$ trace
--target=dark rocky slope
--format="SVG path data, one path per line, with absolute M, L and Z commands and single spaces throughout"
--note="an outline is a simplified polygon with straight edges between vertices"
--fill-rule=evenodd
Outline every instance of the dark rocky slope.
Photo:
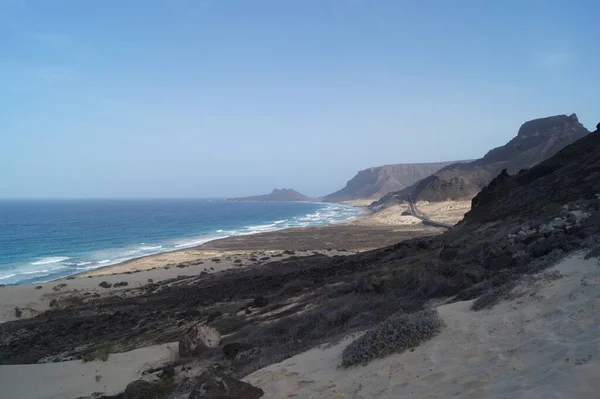
M 275 189 L 269 194 L 255 196 L 236 198 L 228 199 L 228 201 L 272 201 L 276 202 L 295 201 L 309 201 L 314 200 L 292 189 Z
M 454 163 L 455 162 L 437 162 L 433 163 L 398 164 L 369 168 L 358 172 L 356 176 L 349 180 L 344 188 L 322 198 L 323 201 L 330 202 L 337 202 L 360 199 L 377 199 L 390 192 L 401 190 L 434 173 L 444 167 Z
M 585 136 L 589 133 L 578 120 L 576 114 L 568 116 L 561 115 L 538 119 L 527 122 L 521 126 L 517 135 L 505 145 L 491 150 L 482 158 L 472 162 L 450 165 L 416 183 L 415 185 L 400 191 L 391 193 L 379 200 L 374 206 L 380 206 L 405 200 L 410 194 L 414 201 L 422 200 L 431 201 L 457 200 L 472 198 L 497 175 L 501 170 L 505 169 L 512 174 L 517 173 L 519 170 L 529 168 L 551 157 L 567 145 Z
M 72 301 L 70 306 L 47 312 L 35 318 L 0 324 L 0 363 L 36 362 L 40 360 L 78 358 L 94 350 L 122 351 L 144 345 L 178 339 L 194 323 L 205 322 L 226 336 L 221 345 L 236 342 L 251 345 L 254 349 L 247 357 L 232 359 L 216 357 L 220 372 L 239 377 L 323 342 L 328 342 L 351 332 L 368 328 L 397 311 L 411 312 L 422 308 L 433 299 L 455 301 L 476 298 L 512 283 L 525 275 L 539 272 L 573 251 L 584 250 L 594 257 L 600 252 L 600 132 L 595 132 L 565 148 L 553 157 L 535 167 L 512 176 L 504 171 L 473 199 L 473 208 L 458 225 L 441 235 L 409 240 L 387 247 L 351 256 L 291 258 L 260 267 L 231 270 L 212 275 L 188 277 L 128 290 L 128 295 Z M 175 373 L 180 373 L 181 364 L 176 366 Z

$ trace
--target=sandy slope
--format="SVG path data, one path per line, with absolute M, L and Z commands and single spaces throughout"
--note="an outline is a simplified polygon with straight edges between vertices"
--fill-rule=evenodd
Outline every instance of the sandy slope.
M 1 390 L 0 397 L 4 398 L 39 399 L 72 399 L 90 395 L 96 392 L 113 395 L 123 392 L 129 382 L 142 378 L 142 371 L 174 361 L 178 355 L 178 343 L 172 343 L 137 349 L 129 352 L 110 355 L 106 362 L 96 361 L 85 363 L 79 360 L 57 363 L 5 366 L 0 366 L 0 384 Z
M 265 398 L 487 398 L 596 398 L 600 389 L 600 358 L 598 354 L 600 342 L 600 292 L 597 288 L 600 281 L 600 267 L 597 260 L 584 260 L 572 256 L 554 268 L 564 275 L 562 279 L 522 285 L 515 290 L 522 294 L 517 299 L 503 302 L 490 310 L 475 312 L 469 310 L 471 302 L 462 302 L 440 306 L 438 310 L 448 326 L 439 336 L 409 352 L 374 361 L 367 365 L 344 370 L 338 368 L 341 352 L 350 339 L 329 348 L 317 348 L 253 373 L 247 377 L 247 381 L 266 390 Z

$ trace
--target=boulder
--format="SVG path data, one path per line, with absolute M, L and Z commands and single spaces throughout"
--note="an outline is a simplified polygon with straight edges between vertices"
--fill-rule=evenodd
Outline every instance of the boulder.
M 137 380 L 128 384 L 125 390 L 123 398 L 126 399 L 159 399 L 159 395 L 156 388 L 152 383 L 142 380 Z
M 199 379 L 197 384 L 187 399 L 260 399 L 264 394 L 262 389 L 255 387 L 250 384 L 240 381 L 228 376 L 215 376 L 205 372 Z
M 189 328 L 182 340 L 179 341 L 179 352 L 181 357 L 195 356 L 199 355 L 209 348 L 214 348 L 218 347 L 221 338 L 219 332 L 215 329 L 204 324 L 199 323 Z
M 252 345 L 245 343 L 234 342 L 232 343 L 226 344 L 223 348 L 223 352 L 227 357 L 231 359 L 235 359 L 238 354 L 244 352 L 251 350 L 253 347 Z

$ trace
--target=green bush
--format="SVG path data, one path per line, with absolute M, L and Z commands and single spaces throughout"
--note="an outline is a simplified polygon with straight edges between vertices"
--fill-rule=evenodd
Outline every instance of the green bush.
M 342 354 L 342 366 L 347 367 L 358 364 L 367 364 L 370 360 L 401 352 L 414 347 L 438 334 L 444 325 L 436 310 L 429 309 L 413 313 L 395 313 L 383 321 L 346 347 Z

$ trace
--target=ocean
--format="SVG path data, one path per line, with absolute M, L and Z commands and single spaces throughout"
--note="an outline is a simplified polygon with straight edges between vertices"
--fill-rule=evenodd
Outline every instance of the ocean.
M 215 239 L 302 226 L 315 226 L 348 221 L 363 212 L 358 208 L 339 204 L 296 202 L 228 202 L 215 200 L 187 199 L 163 200 L 0 200 L 0 284 L 19 284 L 44 282 L 143 256 L 195 246 Z

